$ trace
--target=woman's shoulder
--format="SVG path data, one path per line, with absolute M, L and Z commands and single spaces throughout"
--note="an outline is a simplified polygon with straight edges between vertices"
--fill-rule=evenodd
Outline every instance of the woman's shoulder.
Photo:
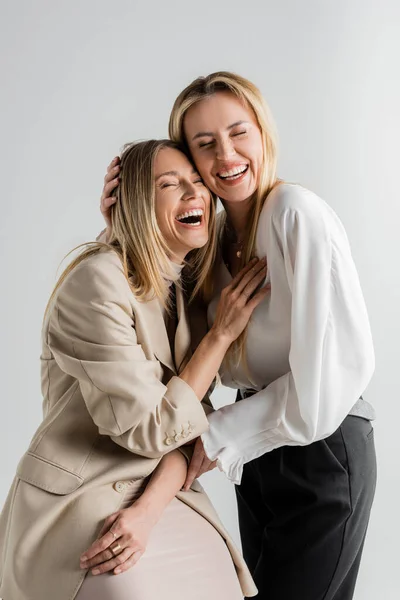
M 289 217 L 293 223 L 297 219 L 301 220 L 306 227 L 321 226 L 323 225 L 329 229 L 343 228 L 339 218 L 331 207 L 321 198 L 313 192 L 297 184 L 284 183 L 280 183 L 270 192 L 266 199 L 260 214 L 259 225 L 259 229 L 264 230 L 272 222 L 277 228 Z
M 262 211 L 272 216 L 279 216 L 288 211 L 293 211 L 300 214 L 306 214 L 310 212 L 324 212 L 328 205 L 316 194 L 298 184 L 294 184 L 283 182 L 277 185 L 269 194 L 267 197 Z
M 115 291 L 126 293 L 130 290 L 128 281 L 125 276 L 123 266 L 119 256 L 115 251 L 111 250 L 100 251 L 85 257 L 75 266 L 69 272 L 60 286 L 58 296 L 63 296 L 71 294 L 85 299 L 92 297 L 105 298 L 110 297 Z
M 115 278 L 119 279 L 122 273 L 123 276 L 123 267 L 121 259 L 117 252 L 111 249 L 106 249 L 87 256 L 75 267 L 71 273 L 71 275 L 75 274 L 75 276 L 86 277 L 90 279 L 98 274 L 104 273 L 105 278 L 111 279 Z
M 110 247 L 102 249 L 84 258 L 78 267 L 84 270 L 89 271 L 99 269 L 101 270 L 106 269 L 108 270 L 111 269 L 111 272 L 119 271 L 123 268 L 121 258 L 119 254 L 114 250 Z
M 265 236 L 267 232 L 272 232 L 280 238 L 288 238 L 297 231 L 300 223 L 302 235 L 308 236 L 316 240 L 325 241 L 329 239 L 331 243 L 341 247 L 348 244 L 346 232 L 340 219 L 333 209 L 315 193 L 297 184 L 280 183 L 270 192 L 261 211 L 257 228 L 256 240 L 259 247 L 263 247 L 269 237 Z

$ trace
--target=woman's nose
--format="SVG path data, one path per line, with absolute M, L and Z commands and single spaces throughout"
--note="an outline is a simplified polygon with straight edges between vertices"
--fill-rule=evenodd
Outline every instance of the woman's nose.
M 218 142 L 216 148 L 216 158 L 219 160 L 226 160 L 230 159 L 234 155 L 235 151 L 233 143 L 230 139 L 225 139 Z
M 184 200 L 190 200 L 197 197 L 200 197 L 200 191 L 199 186 L 189 182 L 186 183 L 184 192 L 183 197 Z

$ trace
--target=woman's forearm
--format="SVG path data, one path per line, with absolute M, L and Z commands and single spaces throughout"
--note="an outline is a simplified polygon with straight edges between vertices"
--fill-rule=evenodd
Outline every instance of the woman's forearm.
M 187 460 L 179 450 L 174 450 L 164 456 L 153 473 L 151 478 L 144 492 L 135 503 L 136 506 L 143 508 L 154 517 L 155 521 L 158 521 L 166 507 L 181 489 L 185 480 L 187 472 Z
M 179 376 L 182 379 L 191 387 L 200 400 L 204 397 L 212 383 L 220 367 L 226 353 L 232 342 L 229 338 L 216 333 L 212 328 L 202 340 L 195 352 Z

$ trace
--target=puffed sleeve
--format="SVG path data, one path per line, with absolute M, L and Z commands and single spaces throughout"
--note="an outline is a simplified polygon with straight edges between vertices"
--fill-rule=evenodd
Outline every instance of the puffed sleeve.
M 291 292 L 291 335 L 289 361 L 291 370 L 251 397 L 217 410 L 209 416 L 210 429 L 202 435 L 206 453 L 211 460 L 218 459 L 218 466 L 234 483 L 240 483 L 244 464 L 280 446 L 306 445 L 329 436 L 337 429 L 367 386 L 374 370 L 374 353 L 368 317 L 358 277 L 344 228 L 335 213 L 319 198 L 305 190 L 293 201 L 279 202 L 267 217 L 271 252 L 275 252 L 282 264 L 282 271 Z M 267 221 L 260 220 L 260 227 L 267 226 Z
M 208 421 L 201 403 L 190 386 L 176 375 L 165 386 L 160 380 L 161 367 L 157 360 L 149 360 L 145 355 L 136 335 L 133 310 L 131 302 L 132 294 L 118 258 L 110 252 L 97 255 L 99 260 L 88 259 L 75 268 L 61 286 L 49 319 L 48 334 L 48 344 L 60 368 L 66 373 L 77 379 L 87 408 L 100 433 L 109 436 L 117 443 L 133 453 L 152 458 L 158 458 L 204 432 L 208 427 Z

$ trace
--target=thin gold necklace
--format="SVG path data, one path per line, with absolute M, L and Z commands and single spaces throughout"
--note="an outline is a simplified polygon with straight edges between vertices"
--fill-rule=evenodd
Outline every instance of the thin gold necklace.
M 226 233 L 227 239 L 229 243 L 234 249 L 237 258 L 240 258 L 242 254 L 244 241 L 235 241 L 235 239 L 236 235 L 233 229 L 227 225 L 226 226 Z M 234 248 L 236 247 L 237 249 Z
M 243 241 L 241 242 L 236 242 L 232 243 L 232 245 L 233 247 L 238 246 L 238 248 L 239 249 L 235 250 L 236 257 L 239 258 L 241 257 L 243 248 Z

